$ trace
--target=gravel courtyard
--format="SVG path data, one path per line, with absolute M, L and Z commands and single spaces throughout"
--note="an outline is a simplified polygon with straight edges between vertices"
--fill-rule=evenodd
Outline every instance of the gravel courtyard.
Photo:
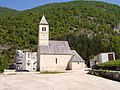
M 94 76 L 86 74 L 86 72 L 84 71 L 74 71 L 65 73 L 57 74 L 29 74 L 13 75 L 0 75 L 0 90 L 120 90 L 120 83 L 115 81 L 110 80 L 99 77 Z

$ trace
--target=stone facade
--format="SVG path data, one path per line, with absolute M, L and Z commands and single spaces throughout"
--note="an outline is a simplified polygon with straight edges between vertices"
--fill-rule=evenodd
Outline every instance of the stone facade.
M 40 55 L 40 61 L 41 59 L 40 64 L 40 71 L 65 71 L 69 61 L 71 59 L 71 55 Z
M 72 62 L 72 70 L 80 70 L 85 68 L 85 63 L 83 62 Z

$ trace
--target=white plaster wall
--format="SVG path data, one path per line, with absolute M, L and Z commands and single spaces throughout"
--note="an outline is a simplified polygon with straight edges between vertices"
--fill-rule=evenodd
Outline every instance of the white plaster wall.
M 85 63 L 83 62 L 72 62 L 72 70 L 81 70 L 85 68 Z
M 39 33 L 41 34 L 39 35 L 41 40 L 48 40 L 49 38 L 48 37 L 48 33 L 43 31 L 44 32 Z
M 24 57 L 22 67 L 23 67 L 22 70 L 26 70 L 26 61 L 28 56 L 27 52 L 24 52 Z
M 115 53 L 113 53 L 113 57 L 115 61 Z
M 67 67 L 68 63 L 71 58 L 71 55 L 40 55 L 40 70 L 43 71 L 65 71 L 65 70 Z M 56 62 L 56 57 L 57 59 L 57 65 Z
M 18 64 L 20 63 L 23 63 L 24 57 L 24 53 L 19 50 L 17 50 L 16 53 L 16 69 L 22 69 L 22 64 Z
M 108 53 L 103 53 L 99 54 L 99 61 L 102 63 L 106 62 L 107 60 L 108 62 Z
M 40 23 L 39 28 L 39 32 L 43 32 L 42 29 L 42 27 L 46 27 L 46 32 L 49 32 L 49 25 L 41 25 Z
M 102 62 L 102 55 L 100 54 L 97 55 L 99 62 Z
M 28 70 L 32 71 L 34 67 L 36 70 L 36 64 L 35 63 L 37 60 L 37 54 L 36 56 L 37 52 L 24 52 L 24 56 L 22 66 L 22 70 Z M 26 64 L 29 63 L 30 63 L 30 65 Z M 29 54 L 29 55 L 28 56 L 28 54 Z M 29 61 L 28 62 L 28 60 L 29 60 Z M 33 64 L 34 64 L 34 65 L 33 66 Z
M 102 63 L 103 63 L 108 61 L 108 53 L 102 53 Z
M 115 59 L 115 53 L 113 52 L 109 52 L 107 53 L 100 53 L 98 56 L 98 60 L 102 63 L 109 61 L 108 54 L 113 54 L 114 61 Z
M 48 46 L 49 45 L 49 41 L 46 39 L 40 39 L 39 41 L 39 45 L 42 46 Z
M 49 37 L 49 25 L 39 25 L 39 45 L 42 46 L 43 45 L 48 46 L 49 42 L 48 43 Z M 42 31 L 42 27 L 46 27 L 46 31 Z
M 31 52 L 30 54 L 30 52 L 26 52 L 26 60 L 25 65 L 26 63 L 25 67 L 26 65 L 25 70 L 31 70 L 31 60 L 29 59 L 30 57 Z M 30 65 L 26 64 L 29 63 L 30 63 Z M 29 55 L 28 56 L 28 54 L 29 54 Z
M 33 66 L 34 70 L 32 71 L 36 71 L 37 67 L 37 62 L 33 64 Z

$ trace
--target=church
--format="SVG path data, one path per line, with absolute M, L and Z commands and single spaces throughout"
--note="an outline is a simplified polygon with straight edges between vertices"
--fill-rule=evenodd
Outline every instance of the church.
M 45 16 L 43 15 L 41 20 L 39 24 L 39 32 L 38 37 L 39 35 L 38 44 L 38 48 L 37 52 L 33 52 L 24 50 L 17 50 L 16 57 L 16 69 L 26 70 L 33 71 L 35 70 L 40 71 L 58 71 L 73 70 L 77 70 L 84 69 L 85 67 L 85 63 L 83 59 L 81 57 L 75 50 L 71 50 L 67 41 L 59 41 L 49 40 L 49 25 L 46 19 L 45 20 Z M 23 58 L 22 57 L 20 61 L 20 53 L 23 53 L 21 54 Z M 28 53 L 29 55 L 27 55 Z M 27 57 L 29 56 L 29 58 Z

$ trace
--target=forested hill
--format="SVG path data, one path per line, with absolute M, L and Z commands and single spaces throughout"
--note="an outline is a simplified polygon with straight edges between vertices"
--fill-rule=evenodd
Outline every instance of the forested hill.
M 70 1 L 72 2 L 68 2 L 58 3 L 48 4 L 31 9 L 22 11 L 15 11 L 15 14 L 10 15 L 5 13 L 4 17 L 0 17 L 0 47 L 1 57 L 4 56 L 4 58 L 8 57 L 10 63 L 12 59 L 14 60 L 15 49 L 31 49 L 35 51 L 36 51 L 37 46 L 38 32 L 38 26 L 41 18 L 43 14 L 44 14 L 48 21 L 50 26 L 50 39 L 65 40 L 69 41 L 71 48 L 71 49 L 75 49 L 84 59 L 84 60 L 88 61 L 91 55 L 95 55 L 101 52 L 104 52 L 113 51 L 116 53 L 116 57 L 120 59 L 120 37 L 119 33 L 120 25 L 119 26 L 120 18 L 120 7 L 116 5 L 110 4 L 104 2 L 90 1 Z
M 4 7 L 0 7 L 0 16 L 3 15 L 13 14 L 14 13 L 18 11 L 16 10 Z

